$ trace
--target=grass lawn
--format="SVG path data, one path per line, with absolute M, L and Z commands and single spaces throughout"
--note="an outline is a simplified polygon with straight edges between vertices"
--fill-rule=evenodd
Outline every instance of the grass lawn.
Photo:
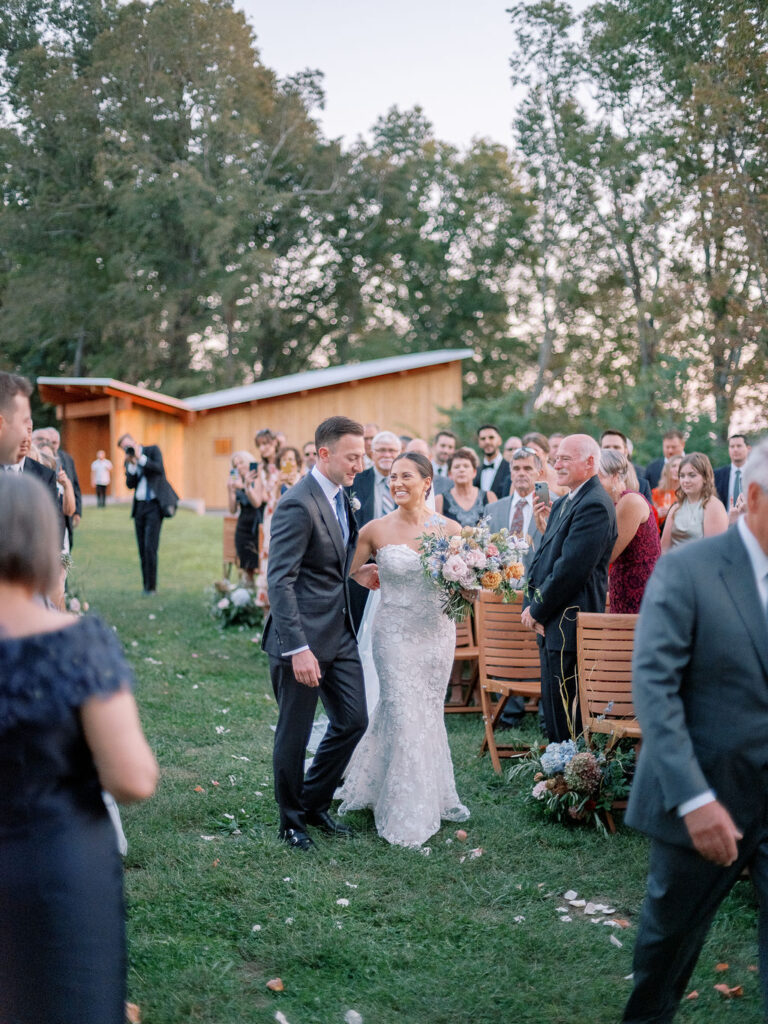
M 368 1024 L 617 1022 L 629 991 L 632 949 L 644 886 L 646 842 L 626 829 L 607 839 L 594 832 L 541 823 L 521 801 L 522 786 L 494 775 L 489 760 L 476 757 L 483 729 L 478 715 L 449 716 L 448 725 L 459 794 L 472 811 L 466 844 L 457 840 L 449 824 L 430 841 L 430 855 L 390 847 L 377 837 L 368 814 L 349 815 L 359 832 L 352 841 L 319 838 L 316 857 L 292 853 L 276 840 L 277 814 L 272 792 L 271 748 L 276 712 L 265 660 L 249 631 L 220 631 L 208 616 L 203 589 L 221 573 L 221 520 L 181 512 L 162 528 L 158 596 L 144 599 L 129 508 L 88 509 L 75 541 L 73 582 L 90 606 L 118 630 L 136 672 L 143 724 L 163 770 L 158 793 L 149 803 L 122 809 L 129 846 L 126 871 L 130 947 L 129 998 L 140 1005 L 144 1024 L 234 1024 L 273 1021 L 279 1011 L 290 1024 L 341 1024 L 352 1009 Z M 728 1021 L 752 1024 L 762 1020 L 756 972 L 756 911 L 751 886 L 740 884 L 720 911 L 692 982 L 700 998 L 684 1003 L 677 1019 L 712 1024 Z M 564 924 L 557 910 L 567 889 L 612 907 L 632 924 L 625 931 L 593 924 L 577 912 Z M 712 988 L 719 981 L 744 985 L 744 998 L 725 1001 Z M 285 991 L 273 994 L 265 984 L 280 976 Z M 729 963 L 728 972 L 715 974 L 717 962 Z M 469 849 L 480 847 L 483 855 L 471 859 Z

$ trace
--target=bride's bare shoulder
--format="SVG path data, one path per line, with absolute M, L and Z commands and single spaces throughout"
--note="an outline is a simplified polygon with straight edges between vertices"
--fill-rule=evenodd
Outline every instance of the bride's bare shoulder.
M 454 520 L 436 513 L 428 520 L 426 525 L 428 532 L 439 533 L 449 536 L 458 535 L 461 531 L 461 527 L 459 523 Z

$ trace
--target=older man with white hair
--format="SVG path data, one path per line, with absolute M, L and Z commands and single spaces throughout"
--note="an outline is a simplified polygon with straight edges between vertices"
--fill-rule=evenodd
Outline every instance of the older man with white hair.
M 581 717 L 577 705 L 576 664 L 576 620 L 578 611 L 598 612 L 605 611 L 609 558 L 617 536 L 615 505 L 596 477 L 601 451 L 596 441 L 587 435 L 575 434 L 564 438 L 559 447 L 555 465 L 558 483 L 569 491 L 552 505 L 545 531 L 528 572 L 528 593 L 522 615 L 522 623 L 537 633 L 540 652 L 543 712 L 548 739 L 553 742 L 562 742 L 581 733 Z

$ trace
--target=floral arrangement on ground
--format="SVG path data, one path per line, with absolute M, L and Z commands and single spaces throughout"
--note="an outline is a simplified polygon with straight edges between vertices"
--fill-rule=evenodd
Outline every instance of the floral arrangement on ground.
M 221 580 L 206 589 L 210 614 L 223 628 L 236 627 L 242 629 L 258 627 L 263 624 L 264 610 L 257 602 L 257 592 L 239 584 L 233 584 L 226 580 Z
M 508 770 L 507 779 L 528 778 L 531 784 L 524 799 L 543 816 L 565 824 L 590 824 L 607 834 L 602 815 L 610 811 L 614 802 L 624 800 L 628 795 L 636 764 L 635 741 L 623 740 L 614 735 L 591 734 L 588 746 L 583 736 L 533 750 Z
M 505 528 L 492 534 L 485 518 L 476 527 L 464 527 L 459 534 L 449 537 L 440 530 L 420 536 L 420 559 L 425 576 L 441 591 L 444 612 L 455 621 L 463 621 L 472 606 L 470 592 L 484 590 L 499 594 L 507 601 L 511 600 L 517 590 L 524 589 L 524 567 L 522 559 L 530 547 L 525 539 L 512 534 Z M 438 516 L 426 523 L 439 522 Z

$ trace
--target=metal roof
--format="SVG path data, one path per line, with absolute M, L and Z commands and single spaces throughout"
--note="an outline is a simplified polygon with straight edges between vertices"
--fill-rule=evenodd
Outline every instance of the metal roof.
M 376 377 L 470 358 L 474 354 L 472 349 L 462 348 L 395 356 L 323 369 L 312 370 L 193 397 L 186 399 L 187 406 L 194 410 L 204 410 L 250 402 Z

